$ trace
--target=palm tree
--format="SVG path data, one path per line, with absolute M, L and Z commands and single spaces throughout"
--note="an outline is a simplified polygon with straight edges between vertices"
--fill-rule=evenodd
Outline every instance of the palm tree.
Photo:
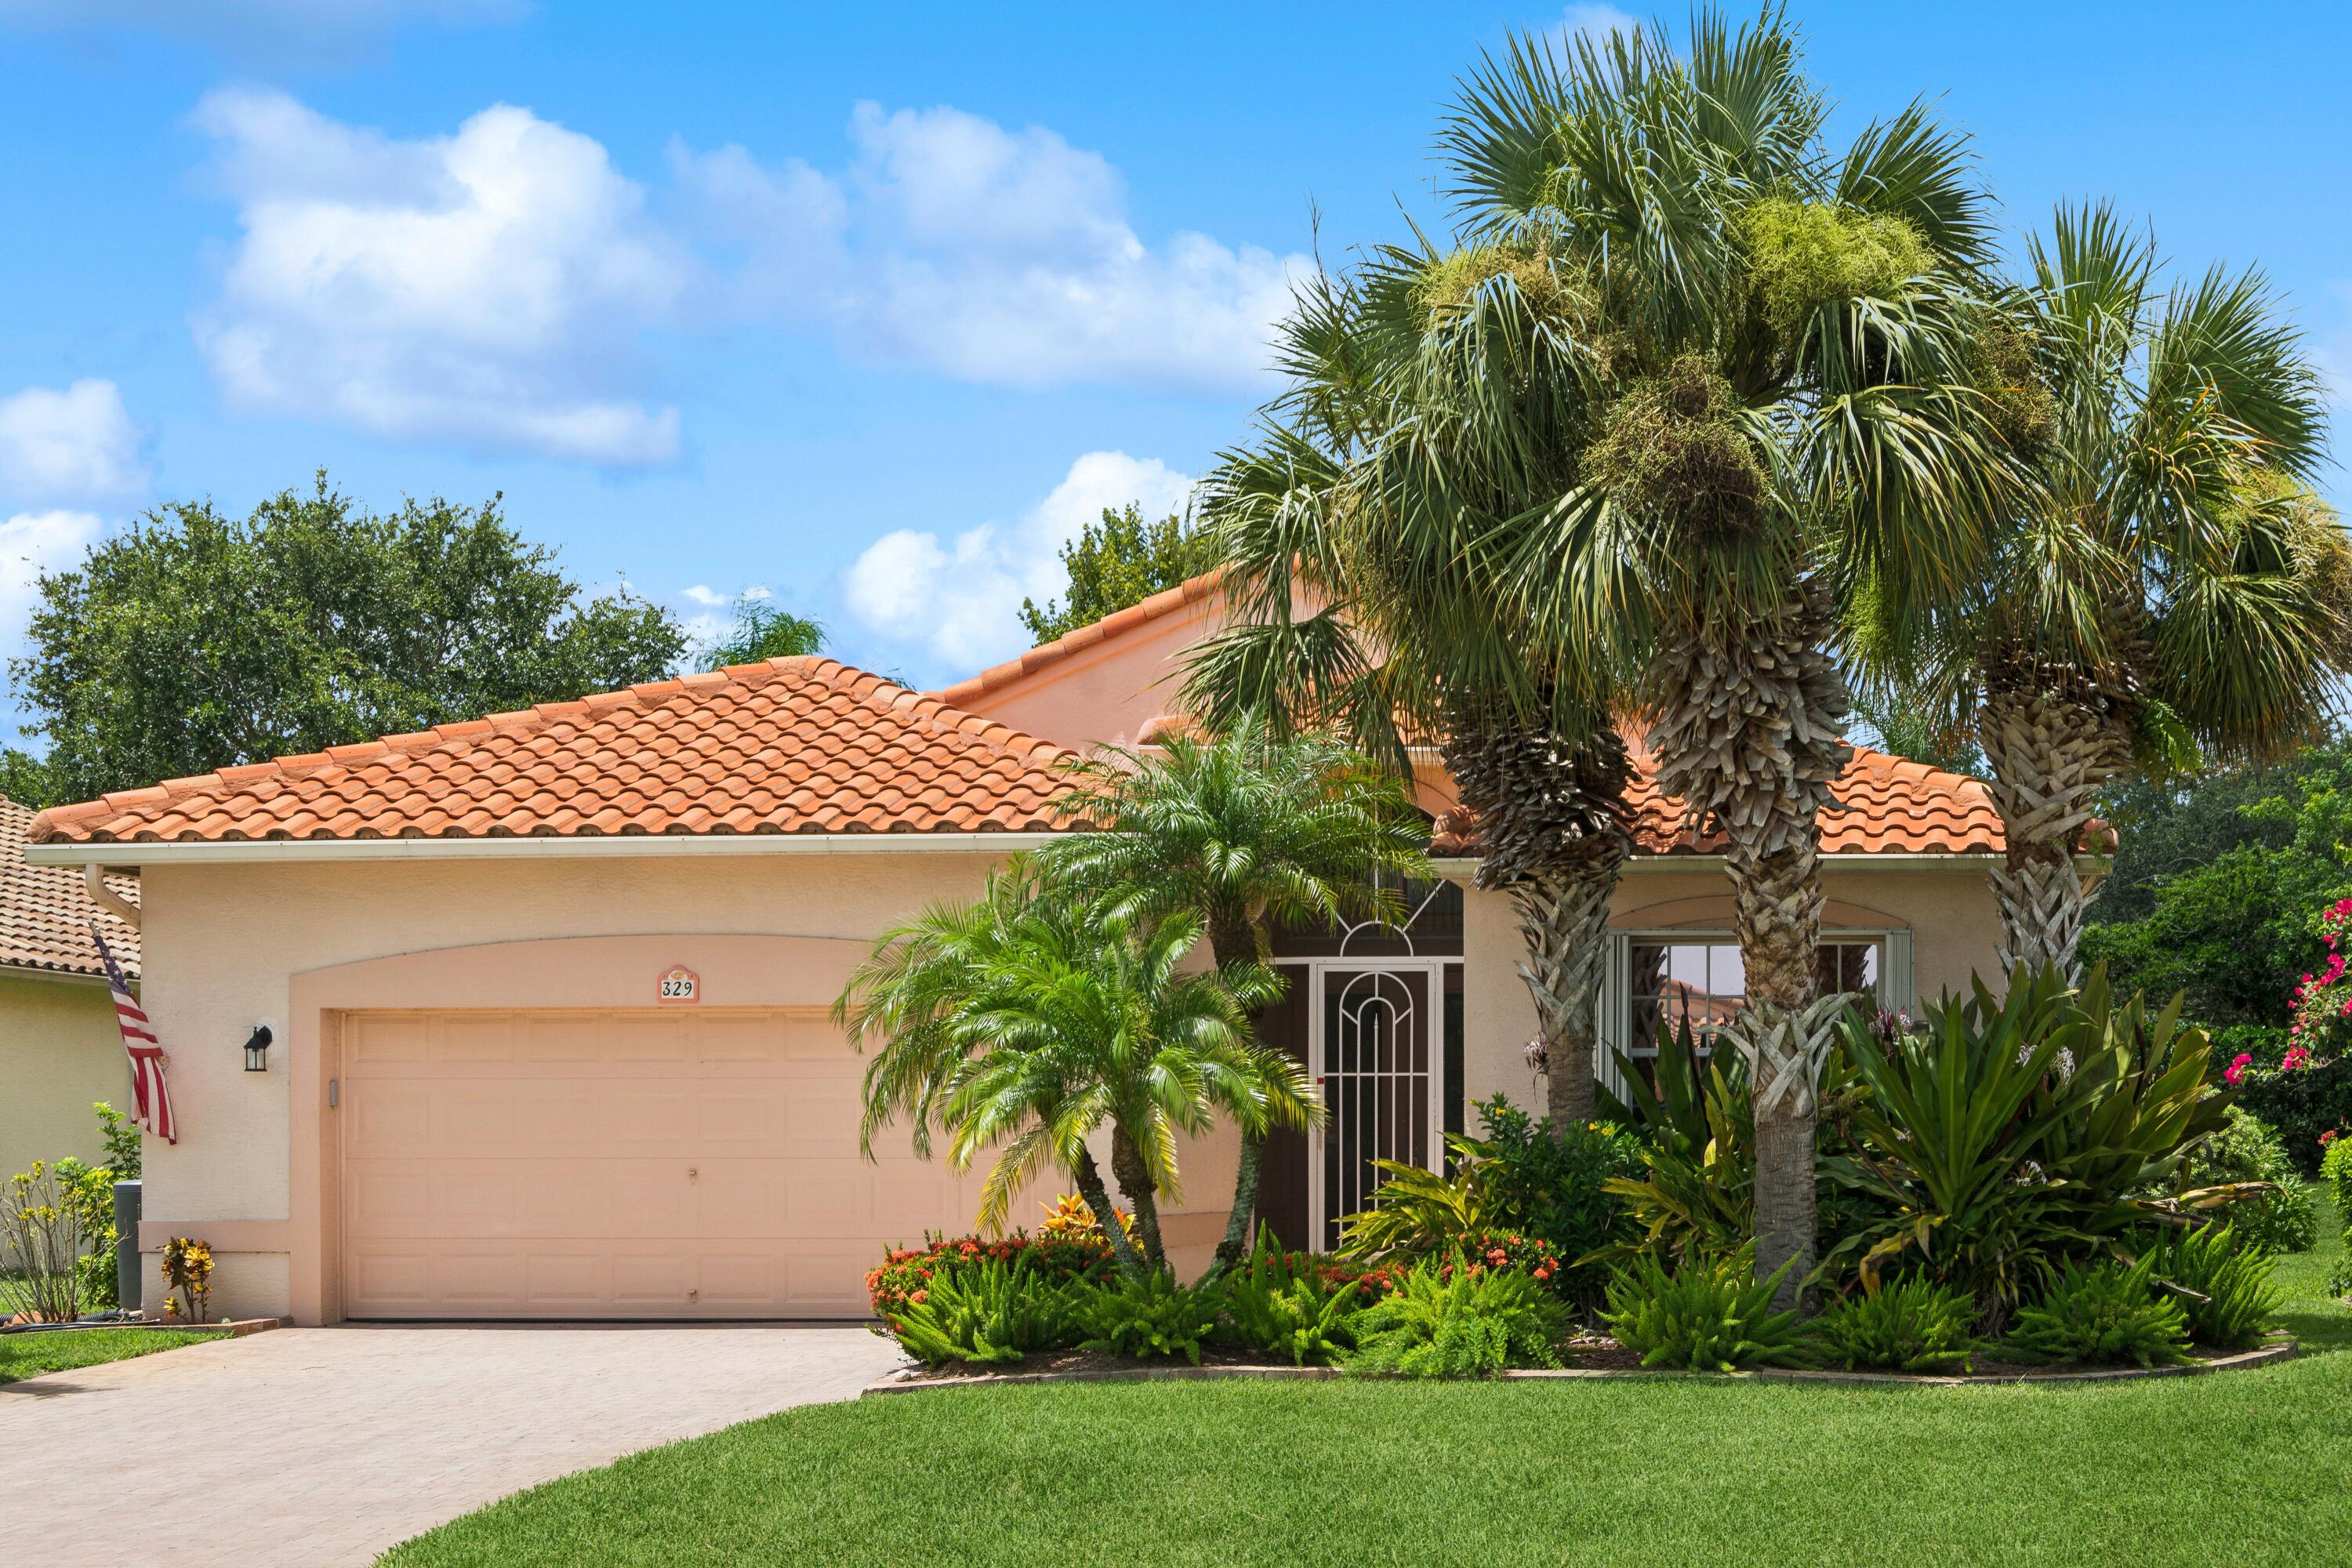
M 1444 132 L 1442 161 L 1466 244 L 1579 300 L 1584 375 L 1560 394 L 1580 399 L 1589 432 L 1502 581 L 1521 621 L 1564 639 L 1558 661 L 1641 659 L 1641 706 L 1661 788 L 1685 801 L 1693 825 L 1723 833 L 1748 1000 L 1727 1037 L 1747 1058 L 1756 1089 L 1758 1268 L 1767 1273 L 1795 1258 L 1783 1289 L 1793 1295 L 1813 1252 L 1813 1094 L 1841 997 L 1820 994 L 1814 961 L 1822 906 L 1819 819 L 1847 758 L 1845 687 L 1832 648 L 1842 603 L 1866 596 L 1910 617 L 1969 581 L 2010 482 L 1975 347 L 1989 229 L 1961 142 L 1915 105 L 1833 155 L 1821 139 L 1826 100 L 1798 69 L 1798 38 L 1776 8 L 1738 30 L 1703 11 L 1679 58 L 1644 31 L 1580 43 L 1570 59 L 1523 43 L 1474 74 Z
M 1203 923 L 1219 970 L 1243 973 L 1264 968 L 1271 956 L 1271 927 L 1325 927 L 1342 916 L 1394 919 L 1398 903 L 1381 876 L 1427 876 L 1424 821 L 1398 781 L 1337 741 L 1312 733 L 1276 739 L 1262 718 L 1251 713 L 1213 741 L 1172 734 L 1152 753 L 1108 747 L 1072 769 L 1078 786 L 1058 807 L 1064 816 L 1095 829 L 1066 836 L 1036 853 L 1039 866 L 1058 884 L 1097 890 L 1111 918 L 1125 921 L 1196 920 Z M 1245 1122 L 1232 1215 L 1216 1254 L 1217 1267 L 1230 1267 L 1244 1254 L 1262 1164 L 1265 1128 Z
M 877 1047 L 864 1079 L 863 1148 L 880 1126 L 905 1118 L 919 1153 L 929 1154 L 934 1125 L 948 1133 L 948 1159 L 961 1171 L 992 1148 L 996 1152 L 982 1190 L 980 1223 L 1001 1227 L 1017 1192 L 1045 1168 L 1066 1173 L 1099 1219 L 1121 1268 L 1136 1274 L 1165 1268 L 1157 1199 L 1180 1193 L 1177 1137 L 1206 1131 L 1221 1110 L 1259 1133 L 1269 1121 L 1305 1126 L 1312 1095 L 1298 1064 L 1254 1042 L 1247 1015 L 1275 996 L 1279 982 L 1261 964 L 1186 974 L 1179 967 L 1202 934 L 1197 917 L 1173 916 L 1145 923 L 1119 917 L 1094 900 L 1042 881 L 1033 866 L 1017 862 L 992 873 L 982 899 L 969 906 L 939 905 L 879 939 L 833 1007 L 856 1048 Z M 1113 1173 L 1136 1214 L 1139 1255 L 1118 1223 L 1089 1137 L 1108 1129 Z
M 2059 209 L 2048 239 L 2030 244 L 2030 277 L 1986 339 L 2000 362 L 1996 400 L 2011 454 L 2031 475 L 1969 591 L 1914 626 L 1869 604 L 1856 642 L 1875 678 L 1982 745 L 2008 849 L 1992 879 L 2003 922 L 2005 965 L 2057 966 L 2071 978 L 2091 886 L 2076 868 L 2076 852 L 2101 791 L 2137 767 L 2164 770 L 2188 756 L 2260 763 L 2316 738 L 2326 719 L 2329 676 L 2345 669 L 2352 562 L 2340 524 L 2306 488 L 2324 450 L 2321 382 L 2259 273 L 2210 269 L 2190 284 L 2160 285 L 2154 243 L 2103 206 Z

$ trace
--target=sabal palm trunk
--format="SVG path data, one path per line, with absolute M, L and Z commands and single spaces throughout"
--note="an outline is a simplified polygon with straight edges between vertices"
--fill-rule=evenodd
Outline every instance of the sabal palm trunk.
M 1505 722 L 1486 723 L 1456 714 L 1444 753 L 1465 805 L 1476 816 L 1481 853 L 1476 886 L 1508 891 L 1517 913 L 1525 953 L 1517 968 L 1535 1005 L 1549 1117 L 1556 1131 L 1593 1116 L 1596 1107 L 1597 1016 L 1610 905 L 1630 847 L 1624 795 L 1631 771 L 1622 736 L 1609 728 L 1575 741 Z
M 2031 688 L 1989 692 L 1979 716 L 1979 738 L 1993 776 L 1990 792 L 2002 820 L 2007 855 L 1990 878 L 2003 929 L 2002 968 L 2055 966 L 2074 984 L 2079 977 L 2077 945 L 2095 886 L 2076 868 L 2076 853 L 2100 793 L 2130 766 L 2130 750 L 2122 727 L 2095 698 Z
M 1820 645 L 1828 619 L 1822 591 L 1811 584 L 1764 615 L 1707 616 L 1665 647 L 1652 677 L 1660 787 L 1685 801 L 1694 825 L 1722 831 L 1746 983 L 1746 1005 L 1724 1035 L 1746 1060 L 1752 1084 L 1757 1154 L 1755 1208 L 1759 1275 L 1789 1266 L 1777 1300 L 1785 1306 L 1797 1300 L 1815 1252 L 1815 1123 L 1820 1068 L 1843 997 L 1819 995 L 1816 958 L 1822 907 L 1819 813 L 1834 805 L 1832 786 L 1852 752 L 1840 737 L 1846 713 L 1844 684 Z

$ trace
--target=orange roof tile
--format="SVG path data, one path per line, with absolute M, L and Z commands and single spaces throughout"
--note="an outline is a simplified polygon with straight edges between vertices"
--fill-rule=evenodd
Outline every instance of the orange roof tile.
M 1183 609 L 1208 597 L 1216 588 L 1219 572 L 1214 569 L 1029 650 L 1016 658 L 930 694 L 950 705 L 961 705 L 1129 631 Z
M 2004 847 L 2001 821 L 1982 783 L 1888 754 L 1858 747 L 1833 790 L 1846 810 L 1823 814 L 1822 850 L 1830 854 L 2000 854 Z M 1726 844 L 1720 832 L 1694 837 L 1685 826 L 1685 805 L 1657 789 L 1654 760 L 1637 753 L 1628 794 L 1637 855 L 1720 854 Z M 1441 856 L 1476 855 L 1475 817 L 1458 810 L 1441 820 L 1432 851 Z
M 41 813 L 32 827 L 37 842 L 127 842 L 648 835 L 958 833 L 1045 830 L 1059 826 L 1050 807 L 1070 786 L 1055 770 L 1068 752 L 824 658 L 803 656 L 677 679 L 310 754 L 236 767 Z
M 37 814 L 13 802 L 0 799 L 0 965 L 91 975 L 103 973 L 89 929 L 94 920 L 129 977 L 140 975 L 140 931 L 94 904 L 88 897 L 80 868 L 28 866 L 22 854 Z M 106 880 L 115 891 L 135 905 L 140 889 L 136 877 L 110 876 Z

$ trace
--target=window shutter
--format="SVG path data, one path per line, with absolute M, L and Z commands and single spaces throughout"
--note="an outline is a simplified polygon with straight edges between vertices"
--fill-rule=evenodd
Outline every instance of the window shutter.
M 1881 979 L 1882 1005 L 1891 1010 L 1899 1011 L 1915 1019 L 1918 1015 L 1913 961 L 1913 933 L 1908 929 L 1888 931 L 1885 938 Z

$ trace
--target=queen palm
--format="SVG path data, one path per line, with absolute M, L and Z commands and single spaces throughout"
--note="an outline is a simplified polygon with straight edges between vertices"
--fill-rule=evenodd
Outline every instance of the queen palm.
M 864 1079 L 863 1148 L 885 1123 L 907 1119 L 918 1153 L 929 1153 L 934 1126 L 948 1134 L 947 1159 L 961 1171 L 994 1150 L 982 1195 L 980 1223 L 1001 1227 L 1017 1192 L 1045 1169 L 1066 1173 L 1098 1218 L 1122 1268 L 1138 1274 L 1167 1266 L 1158 1224 L 1159 1197 L 1181 1193 L 1178 1139 L 1207 1131 L 1221 1111 L 1257 1136 L 1272 1122 L 1305 1126 L 1312 1097 L 1298 1064 L 1254 1042 L 1247 1015 L 1275 996 L 1279 982 L 1262 965 L 1245 963 L 1192 974 L 1179 968 L 1202 935 L 1198 917 L 1183 915 L 1140 922 L 1040 879 L 1034 867 L 1018 862 L 992 873 L 982 898 L 969 906 L 939 905 L 879 939 L 833 1008 L 856 1049 L 875 1048 Z M 1108 1129 L 1113 1172 L 1136 1215 L 1139 1254 L 1118 1225 L 1089 1138 Z
M 1322 927 L 1344 917 L 1394 919 L 1398 901 L 1383 877 L 1427 876 L 1423 822 L 1400 783 L 1336 740 L 1311 733 L 1276 739 L 1262 716 L 1247 714 L 1214 740 L 1170 735 L 1152 752 L 1107 747 L 1073 769 L 1077 787 L 1057 809 L 1095 830 L 1064 836 L 1036 855 L 1049 878 L 1065 886 L 1097 889 L 1112 917 L 1125 921 L 1190 918 L 1202 922 L 1219 969 L 1251 973 L 1268 963 L 1273 927 Z M 1237 1262 L 1246 1246 L 1264 1151 L 1264 1135 L 1245 1124 L 1233 1209 L 1216 1256 L 1220 1267 Z
M 2030 277 L 1988 339 L 2003 361 L 1998 395 L 2011 458 L 2032 474 L 1974 584 L 1924 623 L 1906 626 L 1872 605 L 1857 644 L 1878 679 L 1982 745 L 2008 848 L 1992 879 L 2004 930 L 2004 963 L 2075 972 L 2075 948 L 2092 890 L 2074 858 L 2101 790 L 2136 766 L 2169 767 L 2187 752 L 2231 762 L 2262 761 L 2317 737 L 2331 677 L 2345 668 L 2352 563 L 2339 523 L 2305 487 L 2323 451 L 2320 380 L 2258 273 L 2214 270 L 2179 287 L 2159 283 L 2153 240 L 2099 206 L 2059 210 L 2048 238 L 2030 245 Z
M 1518 528 L 1503 591 L 1523 623 L 1559 639 L 1558 662 L 1642 660 L 1641 705 L 1661 788 L 1685 801 L 1693 826 L 1723 835 L 1748 1002 L 1727 1037 L 1747 1058 L 1755 1087 L 1759 1268 L 1794 1261 L 1783 1289 L 1792 1292 L 1813 1251 L 1813 1089 L 1842 997 L 1821 995 L 1814 959 L 1822 907 L 1819 816 L 1846 760 L 1844 683 L 1831 650 L 1840 601 L 1868 597 L 1905 618 L 1969 583 L 2009 480 L 1975 349 L 1987 229 L 1960 142 L 1915 106 L 1833 155 L 1822 142 L 1825 100 L 1799 72 L 1797 39 L 1777 10 L 1738 30 L 1702 12 L 1681 58 L 1646 33 L 1619 33 L 1562 62 L 1545 48 L 1519 45 L 1469 82 L 1443 134 L 1442 168 L 1467 242 L 1505 257 L 1537 259 L 1590 305 L 1577 339 L 1590 371 L 1561 395 L 1583 398 L 1590 440 L 1570 455 L 1539 527 Z M 1499 404 L 1495 447 L 1517 438 Z

